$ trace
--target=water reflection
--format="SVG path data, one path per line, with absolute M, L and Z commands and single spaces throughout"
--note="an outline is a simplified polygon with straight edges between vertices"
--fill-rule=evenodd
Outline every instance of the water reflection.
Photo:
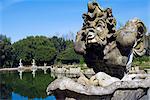
M 3 83 L 0 83 L 0 99 L 5 99 L 3 100 L 7 99 L 11 99 L 11 95 L 12 89 L 8 86 Z
M 55 97 L 53 96 L 47 96 L 46 91 L 46 87 L 47 89 L 48 84 L 54 80 L 55 79 L 51 77 L 50 74 L 43 74 L 43 71 L 39 71 L 36 73 L 36 77 L 34 79 L 32 76 L 31 72 L 25 72 L 24 71 L 22 80 L 20 79 L 17 70 L 16 72 L 4 73 L 0 73 L 0 99 L 8 99 L 19 100 L 21 99 L 17 99 L 17 97 L 20 98 L 22 98 L 26 100 L 26 98 L 29 99 L 29 98 L 33 98 L 37 100 L 44 98 L 46 99 L 48 98 L 52 98 L 47 100 L 54 100 Z M 14 99 L 15 97 L 16 97 L 16 99 Z

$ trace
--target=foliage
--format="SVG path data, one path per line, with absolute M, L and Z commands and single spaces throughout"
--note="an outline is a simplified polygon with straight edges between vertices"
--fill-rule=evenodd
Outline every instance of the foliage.
M 70 64 L 75 63 L 79 63 L 79 62 L 83 63 L 83 57 L 82 56 L 75 53 L 73 46 L 73 41 L 71 40 L 66 40 L 66 49 L 60 53 L 57 57 L 57 61 L 62 63 L 65 64 L 72 63 Z
M 54 37 L 50 38 L 50 40 L 53 44 L 54 42 L 54 45 L 57 51 L 57 55 L 58 54 L 62 51 L 65 50 L 66 46 L 66 42 L 65 42 L 64 38 L 59 38 L 56 36 L 52 36 Z
M 40 64 L 45 62 L 49 63 L 53 63 L 53 61 L 56 55 L 56 50 L 53 42 L 50 42 L 52 41 L 48 38 L 43 36 L 34 36 L 36 37 L 31 36 L 29 37 L 28 37 L 25 39 L 19 41 L 13 44 L 15 56 L 15 60 L 18 61 L 20 60 L 18 59 L 22 59 L 23 60 L 25 64 L 31 64 L 32 59 L 35 59 L 39 65 Z
M 141 56 L 143 57 L 138 57 L 134 58 L 133 62 L 133 66 L 140 66 L 141 69 L 148 68 L 150 68 L 150 56 Z
M 138 57 L 134 58 L 134 61 L 136 61 L 143 62 L 141 61 L 149 62 L 150 60 L 150 56 L 141 56 L 143 57 Z
M 12 66 L 12 59 L 11 61 L 12 57 L 12 52 L 13 50 L 11 44 L 10 39 L 3 35 L 0 35 L 0 67 L 5 67 L 10 66 L 8 67 Z
M 83 64 L 84 62 L 84 60 L 82 56 L 75 53 L 74 51 L 73 44 L 73 40 L 66 40 L 63 38 L 59 38 L 56 36 L 52 36 L 54 37 L 50 38 L 43 36 L 30 36 L 16 42 L 11 45 L 10 39 L 5 36 L 1 35 L 0 38 L 0 59 L 1 61 L 0 66 L 9 66 L 9 67 L 13 65 L 14 67 L 18 66 L 20 58 L 21 59 L 22 59 L 24 65 L 31 65 L 32 59 L 35 59 L 37 65 L 42 65 L 45 63 L 49 64 L 60 63 L 79 63 L 79 62 Z

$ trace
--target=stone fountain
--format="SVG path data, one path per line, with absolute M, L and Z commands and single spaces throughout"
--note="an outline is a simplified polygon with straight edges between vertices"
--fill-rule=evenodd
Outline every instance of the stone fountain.
M 93 1 L 93 2 L 88 3 L 88 12 L 83 14 L 83 18 L 84 22 L 81 30 L 77 34 L 75 43 L 74 48 L 76 53 L 83 55 L 86 63 L 89 68 L 93 68 L 96 74 L 88 79 L 83 73 L 80 73 L 80 77 L 76 80 L 65 77 L 57 79 L 50 84 L 47 88 L 46 92 L 50 95 L 50 94 L 54 94 L 57 99 L 65 100 L 92 100 L 90 99 L 99 100 L 150 100 L 150 74 L 144 73 L 138 73 L 134 74 L 130 72 L 132 63 L 133 57 L 140 56 L 144 55 L 145 51 L 144 41 L 144 36 L 146 32 L 146 28 L 144 24 L 140 19 L 136 18 L 130 20 L 126 23 L 124 27 L 122 27 L 118 30 L 116 30 L 116 20 L 113 16 L 111 8 L 102 9 L 97 2 Z

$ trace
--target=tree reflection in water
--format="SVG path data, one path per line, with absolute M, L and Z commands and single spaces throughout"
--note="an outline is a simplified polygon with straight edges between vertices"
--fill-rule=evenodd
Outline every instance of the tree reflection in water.
M 12 98 L 12 93 L 15 93 L 20 95 L 21 96 L 27 97 L 30 98 L 46 98 L 47 96 L 46 91 L 46 87 L 47 89 L 48 84 L 54 80 L 55 79 L 51 77 L 50 74 L 43 74 L 43 72 L 42 71 L 38 71 L 35 78 L 33 78 L 31 72 L 27 72 L 23 73 L 23 77 L 22 81 L 19 77 L 18 72 L 14 72 L 8 73 L 9 72 L 4 73 L 0 73 L 0 99 L 8 99 Z
M 0 99 L 4 100 L 9 99 L 11 99 L 11 95 L 12 89 L 3 83 L 0 83 Z

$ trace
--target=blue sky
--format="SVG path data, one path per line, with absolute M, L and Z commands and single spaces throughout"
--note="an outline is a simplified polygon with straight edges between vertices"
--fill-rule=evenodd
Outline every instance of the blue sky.
M 44 35 L 50 37 L 54 35 L 60 36 L 64 36 L 69 33 L 72 32 L 75 34 L 82 26 L 83 21 L 82 18 L 82 14 L 87 11 L 87 4 L 89 0 L 0 0 L 0 34 L 3 34 L 11 38 L 12 42 L 14 42 L 31 35 Z M 124 25 L 126 21 L 135 17 L 139 18 L 144 22 L 150 32 L 150 1 L 148 0 L 97 0 L 98 2 L 103 8 L 110 7 L 113 9 L 113 14 L 115 17 L 117 21 L 118 27 L 121 23 L 122 24 Z

